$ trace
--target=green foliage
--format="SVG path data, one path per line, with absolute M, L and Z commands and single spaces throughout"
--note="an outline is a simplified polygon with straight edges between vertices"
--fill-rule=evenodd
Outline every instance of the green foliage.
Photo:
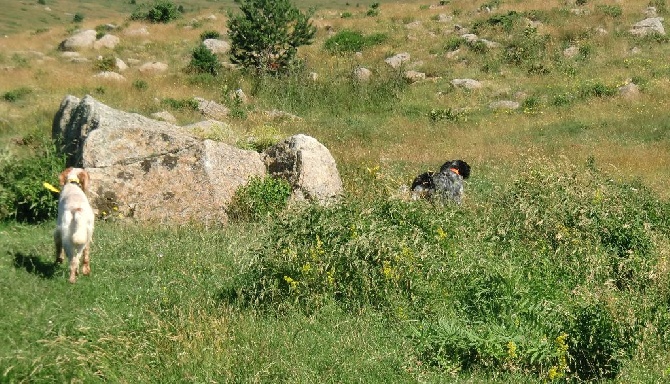
M 113 71 L 116 67 L 116 59 L 117 58 L 112 55 L 105 55 L 95 61 L 94 65 L 95 69 L 102 71 Z
M 373 17 L 374 17 L 378 16 L 380 12 L 379 10 L 380 4 L 376 2 L 370 5 L 369 8 L 366 13 L 366 16 Z
M 445 51 L 450 52 L 448 51 L 453 51 L 466 44 L 466 39 L 460 36 L 452 36 L 447 39 L 447 41 L 444 47 Z
M 504 62 L 518 66 L 526 66 L 528 67 L 539 64 L 546 55 L 546 49 L 549 38 L 548 36 L 543 36 L 538 34 L 536 28 L 524 28 L 522 34 L 514 34 L 510 41 L 505 44 L 504 50 L 502 56 Z
M 22 138 L 22 145 L 30 146 L 34 154 L 29 157 L 19 159 L 12 157 L 0 159 L 0 221 L 14 220 L 29 223 L 37 223 L 54 219 L 57 212 L 57 197 L 43 186 L 44 181 L 58 187 L 57 175 L 65 168 L 65 156 L 58 155 L 55 147 L 50 139 L 33 135 Z
M 478 31 L 484 27 L 488 27 L 499 28 L 503 31 L 507 33 L 512 32 L 523 17 L 523 15 L 515 11 L 510 11 L 506 14 L 495 14 L 484 20 L 476 21 L 473 25 L 473 30 Z
M 76 23 L 80 23 L 84 20 L 84 16 L 82 13 L 78 12 L 74 14 L 73 18 L 73 22 Z
M 2 97 L 4 101 L 11 102 L 17 102 L 24 99 L 34 91 L 30 88 L 26 87 L 21 87 L 16 89 L 5 92 Z
M 308 15 L 301 12 L 291 4 L 289 0 L 241 0 L 240 8 L 241 14 L 231 15 L 228 21 L 229 34 L 231 41 L 231 61 L 253 71 L 263 73 L 280 73 L 288 71 L 294 63 L 298 47 L 311 44 L 316 28 L 312 25 Z
M 597 9 L 604 13 L 606 15 L 613 18 L 617 18 L 621 16 L 623 12 L 621 7 L 617 5 L 606 5 L 602 4 L 597 6 Z
M 631 335 L 625 334 L 608 309 L 601 302 L 584 306 L 577 309 L 573 319 L 570 323 L 568 332 L 571 336 L 569 352 L 571 357 L 571 369 L 581 380 L 608 379 L 615 378 L 620 369 L 623 359 L 629 354 L 630 348 L 634 341 L 627 338 Z
M 668 10 L 667 5 L 667 1 L 665 0 L 651 0 L 649 3 L 650 6 L 654 6 L 659 14 L 663 15 L 667 14 Z
M 581 98 L 602 97 L 608 97 L 613 96 L 617 94 L 617 88 L 614 86 L 606 85 L 599 81 L 588 81 L 581 85 L 579 91 L 579 95 Z
M 131 20 L 143 20 L 155 23 L 168 23 L 179 18 L 181 14 L 178 7 L 172 2 L 168 0 L 157 0 L 151 5 L 143 4 L 137 8 L 133 12 L 130 17 Z
M 349 30 L 343 30 L 328 38 L 324 44 L 324 48 L 331 53 L 341 53 L 362 51 L 363 49 L 384 43 L 387 39 L 386 34 L 378 33 L 365 36 L 360 32 Z
M 543 380 L 575 378 L 586 380 L 613 377 L 636 346 L 642 330 L 638 325 L 650 320 L 662 325 L 665 318 L 652 316 L 667 306 L 663 295 L 650 301 L 647 307 L 611 308 L 612 296 L 634 299 L 654 284 L 649 278 L 663 260 L 654 251 L 654 237 L 669 235 L 668 208 L 641 187 L 618 183 L 598 171 L 593 162 L 581 167 L 571 164 L 542 165 L 550 162 L 532 158 L 532 163 L 511 187 L 493 191 L 477 205 L 469 208 L 447 207 L 390 199 L 381 195 L 366 201 L 349 199 L 331 207 L 307 206 L 280 215 L 226 296 L 238 303 L 282 312 L 291 308 L 310 313 L 333 303 L 354 313 L 371 306 L 391 318 L 416 321 L 411 333 L 418 358 L 432 369 L 454 373 L 464 370 L 485 370 L 495 372 L 524 372 Z M 384 191 L 374 178 L 366 182 L 369 188 Z M 602 290 L 609 284 L 615 291 Z M 627 263 L 624 269 L 616 263 Z
M 203 44 L 201 44 L 193 50 L 191 61 L 186 70 L 191 73 L 209 74 L 213 76 L 217 76 L 222 67 L 221 63 L 219 61 L 217 56 L 208 48 Z
M 433 123 L 446 120 L 447 121 L 454 122 L 459 121 L 465 118 L 464 112 L 458 111 L 451 108 L 445 109 L 432 109 L 428 114 L 429 120 Z
M 276 216 L 279 212 L 285 208 L 291 193 L 291 186 L 287 181 L 282 179 L 269 177 L 262 178 L 253 176 L 245 186 L 238 188 L 228 209 L 229 216 L 232 220 L 241 221 L 258 221 L 268 217 Z
M 429 257 L 421 240 L 427 241 L 440 233 L 428 214 L 429 206 L 408 204 L 403 202 L 380 200 L 371 205 L 361 202 L 348 202 L 329 207 L 311 205 L 297 212 L 293 211 L 281 217 L 274 225 L 266 242 L 267 246 L 257 251 L 258 256 L 241 278 L 242 284 L 236 292 L 241 303 L 269 306 L 292 304 L 305 311 L 313 311 L 334 300 L 347 308 L 353 309 L 371 306 L 402 317 L 408 312 L 420 309 L 421 291 L 433 285 L 429 278 L 440 262 L 441 251 Z
M 382 72 L 364 85 L 351 77 L 329 81 L 311 81 L 305 72 L 297 71 L 286 76 L 279 78 L 275 76 L 257 76 L 254 80 L 251 93 L 257 97 L 262 98 L 278 109 L 299 115 L 313 113 L 317 111 L 324 111 L 340 116 L 348 116 L 359 113 L 379 114 L 393 109 L 408 85 L 404 78 L 396 71 Z
M 210 30 L 209 30 L 202 32 L 200 35 L 200 40 L 203 41 L 209 39 L 218 39 L 222 36 L 221 35 L 218 31 Z
M 189 110 L 194 111 L 198 110 L 199 105 L 197 100 L 192 98 L 182 99 L 166 98 L 161 100 L 161 104 L 174 110 Z
M 135 80 L 134 80 L 132 85 L 133 87 L 134 88 L 141 91 L 148 89 L 149 85 L 148 84 L 145 80 L 139 79 Z

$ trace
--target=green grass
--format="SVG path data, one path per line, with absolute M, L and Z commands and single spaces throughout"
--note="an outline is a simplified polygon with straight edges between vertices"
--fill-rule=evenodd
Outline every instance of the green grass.
M 484 3 L 454 0 L 434 10 L 426 4 L 382 2 L 375 17 L 366 16 L 370 3 L 297 1 L 299 7 L 317 6 L 315 43 L 300 49 L 301 67 L 286 77 L 256 77 L 222 68 L 217 75 L 184 72 L 204 31 L 225 32 L 225 11 L 233 2 L 196 1 L 188 3 L 186 17 L 166 25 L 151 25 L 151 35 L 140 41 L 123 35 L 132 8 L 128 2 L 44 1 L 54 11 L 46 15 L 36 12 L 39 2 L 3 7 L 0 26 L 39 33 L 5 37 L 0 62 L 6 72 L 0 103 L 0 166 L 12 166 L 16 175 L 0 184 L 1 212 L 30 195 L 39 197 L 47 223 L 20 225 L 6 215 L 0 229 L 0 382 L 357 382 L 540 383 L 552 380 L 657 383 L 670 379 L 670 229 L 667 180 L 670 163 L 667 63 L 655 59 L 669 54 L 667 37 L 632 38 L 624 32 L 640 18 L 648 2 L 639 0 L 606 7 L 584 1 L 589 14 L 576 16 L 561 2 L 489 2 L 493 13 L 479 12 Z M 87 92 L 113 108 L 146 115 L 168 108 L 184 125 L 203 118 L 190 107 L 195 96 L 223 103 L 234 111 L 225 131 L 201 135 L 256 150 L 297 132 L 312 135 L 327 146 L 335 158 L 345 186 L 345 199 L 329 207 L 293 207 L 280 212 L 285 191 L 261 184 L 238 199 L 243 208 L 258 206 L 262 210 L 224 227 L 183 226 L 174 228 L 111 220 L 97 222 L 92 253 L 92 275 L 68 285 L 66 267 L 52 265 L 51 225 L 55 203 L 40 185 L 56 176 L 39 164 L 58 164 L 46 157 L 37 161 L 61 99 L 68 93 L 82 98 Z M 54 47 L 73 31 L 71 15 L 85 14 L 81 27 L 92 28 L 111 21 L 121 26 L 122 43 L 110 52 L 81 52 L 85 56 L 168 62 L 170 70 L 163 76 L 143 76 L 131 66 L 125 83 L 100 83 L 91 79 L 97 68 L 65 61 Z M 415 175 L 458 157 L 474 166 L 463 205 L 441 207 L 406 200 L 402 190 Z M 364 46 L 361 55 L 328 52 L 326 41 L 341 31 L 360 31 L 361 36 L 385 36 Z M 426 72 L 430 79 L 410 85 L 382 60 L 401 51 L 411 53 L 409 67 Z M 466 43 L 452 31 L 455 23 L 475 30 L 482 37 L 501 44 L 500 49 Z M 615 90 L 631 78 L 642 88 L 639 97 L 625 100 Z M 473 78 L 484 82 L 481 89 L 469 91 L 450 86 L 453 78 Z M 496 100 L 517 100 L 524 107 L 514 111 L 492 111 L 487 105 Z M 350 74 L 359 65 L 373 70 L 368 83 L 355 82 Z M 230 100 L 231 90 L 242 89 L 250 100 L 246 105 Z M 277 109 L 301 118 L 266 118 L 263 112 Z M 571 44 L 580 47 L 578 58 L 566 59 L 561 52 Z M 526 17 L 543 23 L 536 31 L 525 28 Z M 187 21 L 214 13 L 217 20 Z M 458 47 L 461 53 L 450 59 L 444 54 Z M 26 24 L 2 22 L 3 18 L 26 20 Z M 607 34 L 594 33 L 593 25 L 603 26 Z M 455 19 L 439 22 L 441 12 Z
M 151 382 L 288 382 L 389 382 L 471 382 L 544 382 L 550 377 L 613 378 L 619 376 L 656 382 L 667 379 L 666 345 L 670 340 L 668 245 L 670 241 L 670 207 L 642 185 L 613 181 L 594 164 L 545 166 L 537 159 L 530 159 L 529 168 L 514 185 L 500 185 L 485 176 L 472 184 L 465 205 L 436 207 L 424 202 L 409 202 L 390 197 L 386 184 L 393 182 L 382 175 L 366 181 L 383 193 L 363 200 L 348 198 L 331 207 L 297 207 L 259 222 L 207 228 L 195 226 L 164 228 L 111 221 L 98 222 L 92 250 L 92 276 L 81 276 L 75 285 L 68 284 L 65 267 L 52 264 L 51 224 L 29 226 L 7 223 L 1 225 L 0 306 L 11 309 L 0 314 L 0 366 L 5 382 L 47 382 L 104 380 Z

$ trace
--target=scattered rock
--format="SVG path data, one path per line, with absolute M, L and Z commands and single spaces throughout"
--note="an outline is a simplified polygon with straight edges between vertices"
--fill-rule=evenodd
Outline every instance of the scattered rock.
M 97 32 L 94 30 L 85 30 L 74 35 L 61 42 L 59 46 L 59 50 L 64 51 L 75 51 L 92 48 L 96 40 Z
M 97 40 L 93 43 L 93 48 L 97 50 L 98 49 L 106 48 L 109 49 L 114 49 L 116 46 L 120 41 L 120 39 L 116 36 L 110 34 L 106 34 Z
M 142 73 L 154 74 L 161 73 L 167 71 L 168 67 L 168 65 L 164 63 L 158 62 L 148 62 L 143 64 L 137 69 Z
M 368 69 L 363 67 L 359 67 L 355 69 L 353 74 L 355 79 L 361 82 L 365 82 L 369 81 L 372 74 L 372 72 Z
M 151 117 L 157 120 L 160 120 L 174 124 L 178 123 L 177 122 L 177 119 L 170 112 L 166 111 L 159 111 L 161 112 L 156 112 L 151 114 Z
M 385 60 L 386 63 L 392 67 L 396 69 L 398 68 L 410 60 L 410 54 L 406 52 L 402 53 L 400 53 L 386 59 Z
M 198 103 L 198 109 L 206 118 L 216 120 L 225 120 L 229 113 L 231 111 L 226 107 L 213 101 L 206 100 L 197 96 L 195 99 Z
M 519 108 L 520 107 L 520 103 L 515 101 L 507 100 L 502 100 L 500 101 L 496 101 L 489 104 L 489 108 L 493 110 L 515 110 Z
M 482 87 L 482 83 L 476 80 L 472 79 L 452 79 L 451 84 L 455 87 L 469 89 L 469 90 L 478 89 Z
M 645 36 L 655 34 L 665 35 L 665 31 L 662 22 L 664 19 L 660 17 L 654 17 L 652 18 L 648 18 L 637 23 L 630 29 L 630 33 L 637 36 Z
M 632 82 L 628 82 L 628 83 L 618 88 L 619 95 L 623 97 L 628 99 L 637 97 L 640 93 L 639 87 L 636 84 Z
M 231 48 L 230 44 L 224 40 L 214 39 L 204 39 L 203 43 L 212 53 L 217 54 L 225 54 L 229 52 Z
M 410 83 L 414 83 L 421 80 L 425 80 L 426 79 L 426 75 L 425 73 L 412 70 L 411 70 L 404 73 L 404 78 Z
M 126 81 L 126 78 L 120 74 L 112 71 L 104 71 L 93 75 L 94 78 L 101 79 L 117 81 Z

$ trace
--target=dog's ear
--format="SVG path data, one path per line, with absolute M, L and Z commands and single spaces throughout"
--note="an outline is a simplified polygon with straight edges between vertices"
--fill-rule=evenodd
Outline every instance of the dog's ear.
M 88 172 L 82 169 L 77 175 L 81 187 L 84 192 L 88 191 L 89 182 L 90 178 Z
M 465 179 L 467 179 L 470 175 L 470 165 L 465 162 L 466 161 L 458 160 L 458 166 L 459 174 Z
M 68 175 L 72 168 L 70 166 L 60 173 L 59 178 L 59 183 L 62 188 L 65 184 L 66 184 Z

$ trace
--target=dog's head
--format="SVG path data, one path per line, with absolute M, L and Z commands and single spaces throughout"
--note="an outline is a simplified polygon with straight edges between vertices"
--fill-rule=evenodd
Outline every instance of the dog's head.
M 88 172 L 81 168 L 77 168 L 69 167 L 62 172 L 59 176 L 59 182 L 62 187 L 68 183 L 74 183 L 80 186 L 85 193 L 88 189 L 89 181 L 89 177 Z
M 451 171 L 459 175 L 464 179 L 467 179 L 470 175 L 470 167 L 465 161 L 461 160 L 451 160 L 444 163 L 441 167 L 440 172 L 445 173 Z

